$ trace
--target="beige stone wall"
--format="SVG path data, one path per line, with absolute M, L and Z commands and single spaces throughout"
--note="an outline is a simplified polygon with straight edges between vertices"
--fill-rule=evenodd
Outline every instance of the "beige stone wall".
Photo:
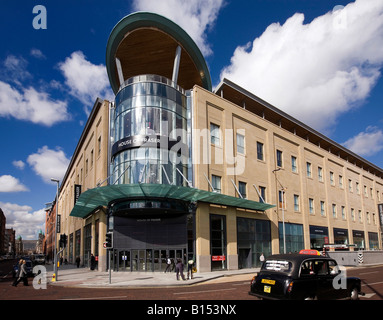
M 208 269 L 209 241 L 209 213 L 226 214 L 227 228 L 227 244 L 228 256 L 237 254 L 236 231 L 236 217 L 243 216 L 259 219 L 265 218 L 271 221 L 272 243 L 272 253 L 279 253 L 278 221 L 282 221 L 282 211 L 278 204 L 278 190 L 285 187 L 285 222 L 302 224 L 304 229 L 305 247 L 310 248 L 309 225 L 327 226 L 329 230 L 329 242 L 334 243 L 333 228 L 347 229 L 349 233 L 349 242 L 353 243 L 352 230 L 364 230 L 366 247 L 368 248 L 368 232 L 378 233 L 381 244 L 377 204 L 383 200 L 383 180 L 306 140 L 214 94 L 197 86 L 194 87 L 193 126 L 195 130 L 194 139 L 193 159 L 195 166 L 195 187 L 206 190 L 210 190 L 205 174 L 211 180 L 212 174 L 222 177 L 222 194 L 237 196 L 231 178 L 237 186 L 239 181 L 247 183 L 246 198 L 259 202 L 259 197 L 253 185 L 266 187 L 266 202 L 277 206 L 263 214 L 209 206 L 200 204 L 197 210 L 197 254 L 207 261 L 204 268 Z M 210 143 L 209 132 L 211 123 L 219 126 L 222 132 L 220 145 L 216 146 Z M 236 134 L 237 130 L 245 130 L 245 153 L 242 157 L 237 153 Z M 273 172 L 277 168 L 276 157 L 276 150 L 282 151 L 283 164 L 279 171 Z M 263 160 L 257 159 L 257 142 L 263 143 Z M 244 161 L 244 168 L 235 168 L 231 163 L 236 156 L 237 163 Z M 294 195 L 299 196 L 299 208 L 294 208 Z M 296 158 L 296 173 L 292 168 L 292 157 Z M 308 162 L 311 169 L 311 176 L 307 174 Z M 309 199 L 313 200 L 311 213 L 309 206 Z M 362 217 L 359 222 L 358 211 L 362 211 Z M 336 216 L 333 215 L 333 204 L 336 209 Z M 321 212 L 321 202 L 323 202 L 324 212 Z M 354 219 L 351 214 L 353 209 Z

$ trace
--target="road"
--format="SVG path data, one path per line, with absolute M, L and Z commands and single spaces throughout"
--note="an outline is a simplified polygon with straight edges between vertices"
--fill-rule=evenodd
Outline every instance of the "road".
M 256 298 L 248 295 L 251 277 L 251 275 L 239 275 L 212 280 L 204 283 L 190 286 L 167 287 L 139 288 L 79 288 L 56 286 L 48 284 L 47 289 L 35 290 L 32 285 L 32 278 L 29 279 L 30 286 L 24 287 L 21 282 L 18 287 L 11 286 L 13 280 L 11 274 L 7 274 L 4 270 L 10 270 L 3 262 L 0 266 L 0 300 L 147 300 L 182 300 L 186 301 L 195 300 L 208 300 L 212 301 L 225 300 L 256 300 Z M 383 266 L 375 266 L 377 267 L 355 268 L 351 268 L 347 269 L 347 276 L 355 276 L 361 278 L 362 282 L 362 291 L 366 293 L 366 297 L 361 297 L 361 300 L 383 300 Z

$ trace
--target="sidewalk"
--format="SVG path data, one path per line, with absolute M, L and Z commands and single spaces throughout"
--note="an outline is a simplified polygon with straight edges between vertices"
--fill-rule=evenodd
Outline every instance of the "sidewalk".
M 257 268 L 226 271 L 217 271 L 202 273 L 197 273 L 193 274 L 193 279 L 184 281 L 182 280 L 177 281 L 175 272 L 166 273 L 162 272 L 126 272 L 122 271 L 118 272 L 111 271 L 111 283 L 109 284 L 109 272 L 92 271 L 87 268 L 77 268 L 71 265 L 65 265 L 59 268 L 57 281 L 52 281 L 53 271 L 51 265 L 47 265 L 47 282 L 52 285 L 59 286 L 104 288 L 121 287 L 137 288 L 142 287 L 164 287 L 171 286 L 192 285 L 203 282 L 221 278 L 224 282 L 226 277 L 230 277 L 236 275 L 242 275 L 250 281 L 253 275 L 260 270 Z M 188 274 L 184 271 L 185 279 Z

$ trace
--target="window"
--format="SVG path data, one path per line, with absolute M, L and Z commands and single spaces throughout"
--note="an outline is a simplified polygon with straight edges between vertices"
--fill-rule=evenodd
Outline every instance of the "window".
M 86 159 L 85 166 L 85 173 L 87 176 L 88 172 L 88 159 Z
M 318 180 L 321 182 L 323 182 L 323 169 L 320 167 L 318 167 Z
M 359 184 L 360 183 L 356 182 L 356 190 L 357 194 L 360 194 Z
M 221 135 L 220 128 L 219 126 L 212 123 L 210 123 L 210 128 L 211 140 L 211 144 L 218 146 L 222 145 L 221 144 Z
M 325 202 L 324 201 L 320 201 L 321 216 L 325 216 Z
M 221 258 L 211 260 L 211 270 L 219 270 L 226 269 L 226 216 L 219 215 L 215 215 L 211 214 L 210 217 L 210 246 L 211 244 L 210 250 L 211 256 L 217 256 Z
M 286 209 L 286 205 L 285 192 L 281 190 L 279 192 L 279 208 L 282 208 L 282 204 L 283 204 L 283 208 Z
M 330 172 L 330 181 L 331 185 L 335 186 L 333 185 L 335 185 L 334 178 L 334 173 L 332 172 Z
M 342 188 L 343 188 L 343 176 L 339 175 L 339 187 Z
M 351 217 L 352 221 L 355 221 L 355 212 L 354 208 L 351 208 Z
M 298 211 L 300 210 L 299 205 L 299 195 L 294 195 L 294 211 Z
M 292 172 L 297 173 L 298 169 L 297 171 L 297 158 L 294 156 L 291 157 L 292 168 Z
M 276 151 L 277 161 L 277 165 L 278 167 L 282 167 L 283 163 L 282 155 L 282 151 L 278 150 Z
M 352 181 L 351 179 L 348 180 L 349 188 L 349 192 L 353 192 L 353 188 Z
M 358 210 L 358 219 L 361 224 L 362 221 L 362 211 L 360 210 Z
M 90 161 L 90 168 L 93 168 L 94 160 L 94 152 L 92 148 L 90 158 L 91 158 Z
M 332 208 L 333 218 L 336 218 L 337 216 L 336 204 L 332 204 Z
M 236 137 L 237 141 L 237 153 L 244 154 L 245 154 L 245 137 L 242 135 L 237 133 Z
M 98 139 L 98 156 L 102 155 L 101 154 L 101 135 Z
M 266 202 L 266 187 L 259 186 L 261 187 L 259 187 L 260 193 L 262 198 L 259 199 L 259 202 L 264 203 L 262 202 Z
M 312 176 L 311 168 L 311 164 L 310 162 L 306 162 L 307 177 L 311 178 Z
M 310 214 L 314 214 L 314 200 L 311 198 L 309 198 L 309 212 Z
M 264 160 L 263 147 L 263 143 L 259 142 L 257 142 L 257 158 L 258 160 L 262 160 L 262 161 Z
M 345 220 L 346 220 L 346 217 L 345 208 L 343 205 L 341 208 L 342 219 Z
M 219 193 L 221 193 L 221 178 L 220 176 L 212 175 L 212 185 L 215 191 Z
M 244 182 L 239 181 L 238 189 L 243 198 L 247 198 L 246 187 L 247 189 L 247 184 Z

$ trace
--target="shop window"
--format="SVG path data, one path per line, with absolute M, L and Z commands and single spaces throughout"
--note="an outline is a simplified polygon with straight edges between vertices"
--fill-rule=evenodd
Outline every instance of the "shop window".
M 226 251 L 226 216 L 210 214 L 210 248 L 212 260 L 211 263 L 211 267 L 212 271 L 215 270 L 221 270 L 226 269 L 226 262 L 227 258 Z
M 211 140 L 211 144 L 218 146 L 222 145 L 221 144 L 221 137 L 220 126 L 216 125 L 217 124 L 210 123 L 210 130 Z

